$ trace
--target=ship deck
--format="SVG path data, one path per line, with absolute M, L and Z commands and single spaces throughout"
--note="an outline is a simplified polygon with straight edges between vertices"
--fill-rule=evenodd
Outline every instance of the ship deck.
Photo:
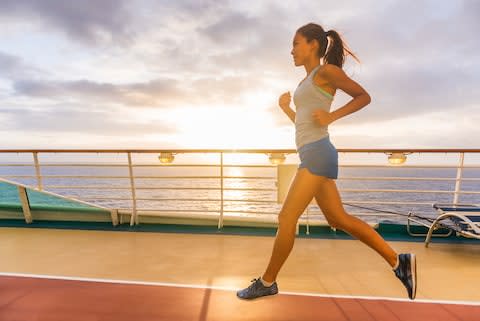
M 480 311 L 480 293 L 477 288 L 480 275 L 480 249 L 475 242 L 434 242 L 427 248 L 419 241 L 388 241 L 398 252 L 415 252 L 418 263 L 418 280 L 417 299 L 413 302 L 407 299 L 406 291 L 380 256 L 359 241 L 343 238 L 297 237 L 294 248 L 278 278 L 280 295 L 253 301 L 241 301 L 236 298 L 235 291 L 248 285 L 251 279 L 260 276 L 268 261 L 274 239 L 272 235 L 236 235 L 224 233 L 151 232 L 111 231 L 17 227 L 1 227 L 0 232 L 0 299 L 0 320 L 12 320 L 13 316 L 25 320 L 46 318 L 50 320 L 152 320 L 413 320 L 474 320 Z

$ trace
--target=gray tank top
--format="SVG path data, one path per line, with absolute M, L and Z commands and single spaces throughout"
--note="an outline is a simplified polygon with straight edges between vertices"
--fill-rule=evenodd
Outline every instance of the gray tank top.
M 297 150 L 304 145 L 321 139 L 329 135 L 327 126 L 322 126 L 314 122 L 312 115 L 313 111 L 318 109 L 322 109 L 329 112 L 333 100 L 333 96 L 323 90 L 313 82 L 314 77 L 321 65 L 317 65 L 311 72 L 297 87 L 294 93 L 293 100 L 296 107 L 295 128 Z

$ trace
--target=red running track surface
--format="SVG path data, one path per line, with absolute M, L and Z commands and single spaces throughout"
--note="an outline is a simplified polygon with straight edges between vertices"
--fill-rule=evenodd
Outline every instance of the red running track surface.
M 282 320 L 349 321 L 353 320 L 366 321 L 373 320 L 390 321 L 480 321 L 480 306 L 476 305 L 402 301 L 397 300 L 326 297 L 302 295 L 282 294 L 253 301 L 244 301 L 237 299 L 234 291 L 205 288 L 182 287 L 140 284 L 132 284 L 77 280 L 53 279 L 29 277 L 0 276 L 0 321 L 7 321 L 68 321 L 101 321 L 148 321 L 152 320 L 193 321 L 224 321 L 253 320 L 257 321 Z

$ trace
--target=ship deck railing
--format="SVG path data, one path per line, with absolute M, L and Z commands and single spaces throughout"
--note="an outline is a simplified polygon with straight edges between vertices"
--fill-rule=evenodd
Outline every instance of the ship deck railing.
M 110 214 L 112 224 L 129 222 L 133 226 L 150 217 L 167 217 L 179 219 L 201 219 L 215 221 L 220 230 L 229 219 L 238 222 L 265 224 L 275 224 L 277 215 L 284 197 L 286 184 L 278 177 L 279 169 L 289 167 L 291 172 L 295 170 L 298 159 L 293 149 L 87 149 L 2 149 L 0 153 L 0 178 L 17 186 L 19 202 L 25 212 L 28 207 L 25 191 L 53 192 L 68 200 L 85 202 L 106 209 Z M 464 198 L 476 200 L 480 199 L 480 149 L 338 149 L 340 157 L 340 176 L 337 183 L 354 182 L 361 184 L 368 182 L 403 183 L 430 182 L 443 184 L 441 188 L 339 188 L 345 203 L 369 207 L 390 208 L 428 206 L 438 202 L 457 204 Z M 300 224 L 311 225 L 326 223 L 316 205 L 312 203 L 301 217 Z M 78 174 L 79 168 L 116 169 L 123 171 L 121 175 Z M 388 211 L 360 211 L 352 209 L 351 214 L 362 217 L 396 216 Z M 415 171 L 415 175 L 368 175 L 373 172 L 379 172 L 385 169 L 392 173 L 408 170 Z M 232 204 L 254 204 L 258 207 L 267 206 L 268 210 L 232 209 Z M 391 165 L 386 160 L 393 155 L 410 158 L 404 165 Z M 182 202 L 194 202 L 205 205 L 198 209 L 179 207 Z M 170 196 L 156 197 L 141 195 L 146 191 L 163 191 Z M 453 174 L 445 177 L 433 176 L 429 170 L 447 170 Z M 194 191 L 203 193 L 206 197 L 175 197 L 181 193 L 190 193 Z M 88 191 L 92 194 L 101 194 L 106 191 L 115 192 L 116 196 L 96 195 L 78 195 L 78 191 Z M 235 184 L 235 180 L 254 182 L 262 187 L 251 188 L 245 184 Z M 176 202 L 176 206 L 166 209 L 155 205 Z M 349 175 L 348 171 L 353 169 L 366 175 Z M 167 180 L 176 182 L 177 186 L 161 185 Z M 188 183 L 193 181 L 208 182 L 200 186 Z M 61 170 L 61 174 L 51 174 L 53 168 Z M 249 158 L 248 162 L 237 160 L 243 157 Z M 26 221 L 31 221 L 32 217 L 27 212 Z M 200 171 L 209 172 L 204 175 L 195 175 Z M 117 180 L 118 184 L 101 184 Z M 178 174 L 180 169 L 191 174 Z M 111 205 L 123 202 L 123 206 Z M 371 199 L 363 198 L 368 194 Z M 276 164 L 285 160 L 285 164 Z

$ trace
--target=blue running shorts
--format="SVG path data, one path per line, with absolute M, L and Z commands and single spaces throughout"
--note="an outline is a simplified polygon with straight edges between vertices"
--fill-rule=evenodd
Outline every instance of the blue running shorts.
M 329 136 L 327 136 L 319 140 L 305 144 L 298 149 L 299 156 L 301 162 L 298 168 L 307 168 L 312 174 L 327 177 L 333 179 L 337 179 L 338 175 L 338 154 L 336 149 L 330 141 Z

